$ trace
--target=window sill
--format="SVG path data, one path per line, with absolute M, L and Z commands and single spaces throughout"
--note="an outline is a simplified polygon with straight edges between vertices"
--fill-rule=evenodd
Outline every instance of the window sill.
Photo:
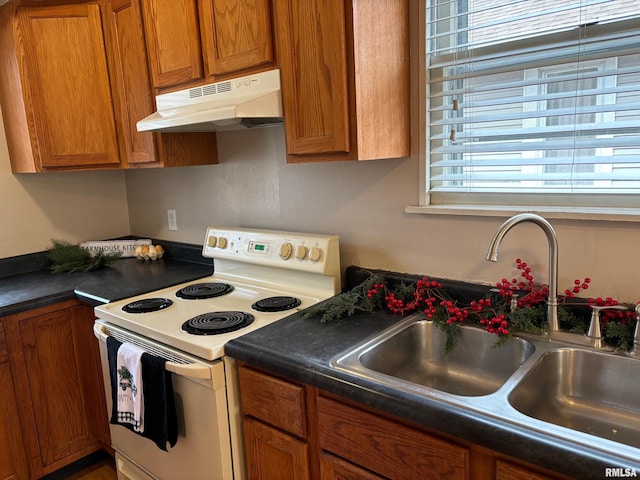
M 538 207 L 509 205 L 505 206 L 493 205 L 480 205 L 476 206 L 468 205 L 442 204 L 444 205 L 414 206 L 405 206 L 405 213 L 437 215 L 461 216 L 508 217 L 521 213 L 537 213 L 549 219 L 577 220 L 640 222 L 640 208 L 572 207 L 562 207 L 542 206 Z

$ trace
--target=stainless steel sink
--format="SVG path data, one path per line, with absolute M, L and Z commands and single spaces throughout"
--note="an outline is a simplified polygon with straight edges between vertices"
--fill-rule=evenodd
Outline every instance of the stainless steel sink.
M 345 375 L 358 377 L 367 381 L 366 388 L 376 389 L 376 384 L 461 408 L 488 421 L 498 421 L 545 436 L 551 442 L 559 440 L 596 451 L 604 457 L 614 452 L 617 459 L 623 458 L 638 466 L 640 452 L 640 360 L 615 353 L 604 353 L 585 347 L 577 347 L 555 337 L 530 335 L 511 339 L 504 345 L 495 346 L 496 339 L 494 335 L 474 327 L 461 327 L 461 334 L 450 353 L 445 350 L 446 336 L 423 313 L 405 319 L 332 359 L 330 366 Z
M 461 327 L 460 335 L 451 351 L 445 351 L 446 336 L 433 322 L 426 320 L 424 315 L 406 319 L 333 362 L 335 366 L 385 383 L 410 389 L 414 386 L 425 387 L 460 396 L 480 396 L 492 393 L 499 389 L 503 384 L 535 350 L 530 342 L 520 339 L 514 339 L 499 347 L 495 346 L 496 336 L 478 328 Z
M 522 414 L 546 422 L 640 448 L 640 362 L 636 359 L 598 353 L 592 351 L 570 348 L 562 348 L 545 353 L 514 388 L 508 396 L 509 403 Z

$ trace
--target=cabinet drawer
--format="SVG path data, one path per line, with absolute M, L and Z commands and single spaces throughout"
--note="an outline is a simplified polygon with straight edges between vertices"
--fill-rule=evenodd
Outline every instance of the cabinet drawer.
M 302 438 L 306 437 L 307 431 L 304 388 L 300 386 L 244 367 L 239 367 L 239 374 L 243 413 L 254 417 Z
M 334 400 L 319 396 L 317 400 L 319 423 L 319 439 L 321 448 L 386 477 L 406 480 L 413 479 L 451 479 L 460 480 L 468 478 L 469 453 L 467 449 L 455 444 L 433 437 L 423 432 L 414 429 L 343 404 Z
M 320 453 L 320 470 L 321 480 L 384 480 L 384 478 L 348 462 L 338 457 L 325 453 Z
M 552 480 L 559 477 L 551 476 L 547 473 L 543 474 L 529 469 L 525 467 L 516 465 L 499 459 L 496 462 L 496 473 L 495 480 Z

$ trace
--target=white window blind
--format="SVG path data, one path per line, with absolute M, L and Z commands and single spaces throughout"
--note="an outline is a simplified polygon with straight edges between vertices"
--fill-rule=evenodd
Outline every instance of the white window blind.
M 640 1 L 631 0 L 427 0 L 426 61 L 428 79 L 427 122 L 427 189 L 430 194 L 490 193 L 527 194 L 530 202 L 533 194 L 640 194 Z

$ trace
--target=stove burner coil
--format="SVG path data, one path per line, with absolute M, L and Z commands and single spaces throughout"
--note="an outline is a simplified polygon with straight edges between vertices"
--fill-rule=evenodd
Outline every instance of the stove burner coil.
M 190 319 L 183 323 L 182 330 L 191 334 L 202 335 L 213 335 L 227 333 L 235 331 L 250 325 L 254 320 L 254 316 L 248 313 L 237 311 L 222 311 L 218 312 L 211 312 L 199 315 Z
M 201 283 L 189 285 L 177 291 L 176 296 L 185 299 L 204 299 L 216 297 L 226 294 L 234 290 L 234 286 L 225 283 L 213 282 Z
M 174 303 L 172 300 L 165 298 L 146 298 L 138 300 L 129 303 L 122 307 L 122 311 L 129 313 L 147 313 L 156 311 L 161 310 L 170 306 Z
M 297 298 L 289 296 L 273 296 L 275 297 L 270 297 L 259 300 L 251 306 L 253 309 L 261 312 L 276 312 L 288 310 L 298 307 L 302 302 Z

